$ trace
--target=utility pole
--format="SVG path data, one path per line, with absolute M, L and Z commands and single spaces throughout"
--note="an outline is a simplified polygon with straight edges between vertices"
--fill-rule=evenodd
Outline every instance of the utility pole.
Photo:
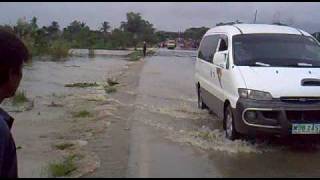
M 254 25 L 256 23 L 257 11 L 256 9 L 254 20 Z

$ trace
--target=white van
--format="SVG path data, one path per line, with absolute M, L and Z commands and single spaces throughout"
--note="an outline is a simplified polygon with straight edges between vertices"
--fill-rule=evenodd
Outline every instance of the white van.
M 195 67 L 195 76 L 199 107 L 209 109 L 222 119 L 227 138 L 234 140 L 239 134 L 254 135 L 259 134 L 280 135 L 284 136 L 294 134 L 320 134 L 320 47 L 318 41 L 308 33 L 302 30 L 286 26 L 258 24 L 236 24 L 215 27 L 207 31 L 200 44 Z

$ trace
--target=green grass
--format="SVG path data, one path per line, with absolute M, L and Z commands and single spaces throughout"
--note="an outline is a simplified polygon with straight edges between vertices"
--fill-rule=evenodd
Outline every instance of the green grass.
M 143 52 L 141 50 L 137 50 L 133 52 L 128 55 L 129 59 L 129 61 L 136 61 L 141 60 L 139 59 L 143 56 Z
M 60 150 L 64 150 L 69 148 L 75 145 L 71 143 L 62 143 L 60 144 L 55 145 L 56 148 Z
M 49 49 L 48 48 L 48 53 L 54 58 L 56 59 L 54 60 L 59 60 L 61 58 L 65 58 L 69 56 L 69 48 L 70 50 L 69 44 L 65 41 L 61 40 L 57 40 L 55 41 L 54 41 Z
M 76 113 L 74 113 L 73 117 L 77 118 L 92 117 L 92 114 L 89 112 L 85 110 L 81 110 L 83 111 L 80 111 Z
M 78 168 L 77 167 L 75 164 L 74 160 L 76 157 L 75 155 L 71 155 L 71 156 L 66 157 L 63 161 L 55 163 L 50 163 L 49 166 L 49 171 L 53 177 L 64 177 L 69 175 Z
M 28 98 L 26 97 L 26 93 L 23 91 L 18 91 L 12 99 L 12 104 L 14 105 L 18 105 L 22 104 L 26 102 L 28 102 Z
M 117 81 L 110 78 L 108 78 L 107 82 L 109 86 L 114 86 L 118 84 L 120 83 L 118 82 Z
M 93 87 L 100 86 L 95 82 L 93 83 L 80 83 L 66 84 L 65 87 L 79 87 L 80 88 Z
M 104 88 L 105 92 L 109 94 L 112 93 L 113 93 L 117 91 L 116 87 L 112 86 L 105 85 Z
M 154 50 L 150 50 L 146 52 L 147 57 L 148 56 L 151 56 L 155 54 L 156 52 Z

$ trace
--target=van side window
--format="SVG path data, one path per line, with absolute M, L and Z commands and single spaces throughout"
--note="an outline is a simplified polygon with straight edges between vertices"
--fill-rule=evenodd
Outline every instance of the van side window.
M 219 47 L 218 51 L 224 51 L 228 49 L 228 42 L 227 44 L 228 41 L 226 36 L 224 35 L 222 35 L 221 38 Z
M 198 57 L 199 58 L 208 62 L 212 63 L 212 61 L 214 53 L 215 53 L 219 38 L 219 35 L 211 35 L 204 37 L 204 38 L 201 43 L 199 50 Z

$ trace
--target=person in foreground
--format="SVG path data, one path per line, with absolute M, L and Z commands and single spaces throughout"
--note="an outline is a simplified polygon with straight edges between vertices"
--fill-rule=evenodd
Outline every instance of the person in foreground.
M 23 63 L 27 61 L 29 56 L 28 50 L 21 40 L 11 33 L 0 29 L 0 105 L 4 99 L 14 96 L 17 89 L 20 83 L 22 77 L 22 73 Z M 6 112 L 0 108 L 0 177 L 17 178 L 18 176 L 18 171 L 16 149 L 15 143 L 11 133 L 11 129 L 14 119 Z

